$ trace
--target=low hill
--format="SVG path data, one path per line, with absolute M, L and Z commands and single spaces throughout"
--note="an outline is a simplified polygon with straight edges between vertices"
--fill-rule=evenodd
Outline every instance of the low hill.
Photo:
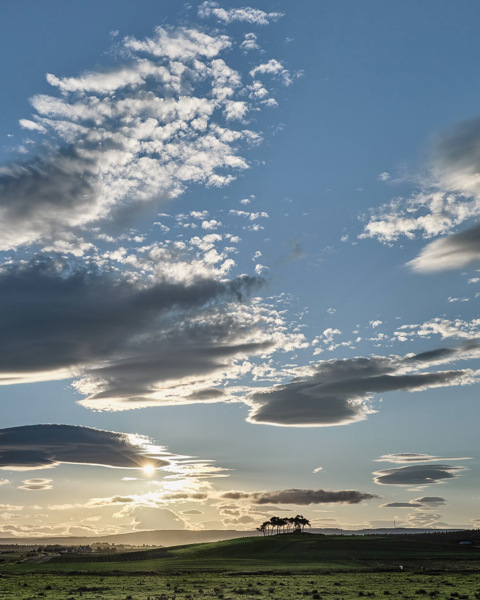
M 0 538 L 0 546 L 10 546 L 14 544 L 26 546 L 51 545 L 57 544 L 66 545 L 87 545 L 101 542 L 110 544 L 134 546 L 173 546 L 197 543 L 210 542 L 257 536 L 262 536 L 256 531 L 220 530 L 205 530 L 201 531 L 183 530 L 151 530 L 109 535 L 85 536 L 80 537 L 68 536 L 35 537 L 25 538 L 16 537 Z M 309 529 L 309 533 L 344 536 L 361 535 L 388 535 L 393 534 L 397 535 L 429 533 L 438 533 L 439 530 L 406 528 L 350 530 L 327 528 L 325 529 Z M 459 530 L 441 530 L 441 532 L 448 534 Z
M 238 539 L 219 542 L 187 545 L 154 550 L 123 552 L 119 555 L 93 554 L 58 556 L 40 564 L 27 563 L 12 565 L 12 568 L 23 570 L 83 572 L 134 572 L 237 571 L 317 571 L 321 570 L 398 571 L 401 565 L 405 570 L 479 570 L 480 548 L 473 543 L 461 545 L 458 540 L 434 536 L 329 536 L 304 533 Z

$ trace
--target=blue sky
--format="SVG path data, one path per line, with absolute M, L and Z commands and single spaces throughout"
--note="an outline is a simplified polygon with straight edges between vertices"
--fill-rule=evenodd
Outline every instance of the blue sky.
M 459 7 L 449 2 L 314 1 L 238 3 L 116 2 L 3 2 L 0 37 L 2 88 L 0 92 L 0 300 L 3 335 L 1 344 L 0 533 L 4 536 L 112 533 L 157 528 L 252 529 L 276 511 L 302 512 L 318 527 L 428 526 L 474 527 L 478 521 L 476 406 L 478 396 L 480 215 L 478 86 L 478 12 L 472 0 Z

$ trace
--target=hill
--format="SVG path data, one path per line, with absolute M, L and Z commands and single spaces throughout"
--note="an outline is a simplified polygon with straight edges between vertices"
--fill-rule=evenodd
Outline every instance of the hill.
M 257 536 L 262 536 L 257 531 L 215 530 L 194 531 L 190 530 L 152 530 L 134 532 L 122 534 L 78 537 L 70 536 L 32 537 L 16 537 L 0 538 L 0 546 L 23 545 L 52 545 L 56 544 L 81 546 L 101 542 L 118 545 L 141 546 L 171 546 L 218 541 Z M 398 535 L 428 533 L 437 533 L 439 530 L 425 529 L 403 529 L 399 528 L 393 529 L 367 529 L 354 531 L 329 528 L 323 529 L 310 529 L 309 533 L 332 535 L 350 536 L 355 535 L 380 535 L 393 534 Z M 440 530 L 446 532 L 449 530 Z
M 407 570 L 439 571 L 444 570 L 478 570 L 480 554 L 478 531 L 449 534 L 378 536 L 328 536 L 305 533 L 301 534 L 288 534 L 265 537 L 253 537 L 209 543 L 193 544 L 153 550 L 138 551 L 107 555 L 103 554 L 52 556 L 45 562 L 32 564 L 33 559 L 27 558 L 19 564 L 9 564 L 4 567 L 24 571 L 59 572 L 143 572 L 147 573 L 201 571 L 261 572 L 280 571 L 312 572 L 323 571 L 398 571 L 401 565 Z M 467 540 L 469 535 L 472 543 L 465 545 L 458 542 Z

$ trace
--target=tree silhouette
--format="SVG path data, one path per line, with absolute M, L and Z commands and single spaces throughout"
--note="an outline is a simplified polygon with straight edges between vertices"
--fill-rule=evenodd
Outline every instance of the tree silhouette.
M 257 528 L 257 531 L 262 532 L 264 536 L 267 535 L 279 534 L 280 532 L 285 533 L 285 528 L 288 534 L 293 526 L 293 533 L 301 533 L 306 526 L 310 526 L 310 521 L 301 515 L 296 515 L 298 516 L 283 518 L 277 516 L 273 516 Z

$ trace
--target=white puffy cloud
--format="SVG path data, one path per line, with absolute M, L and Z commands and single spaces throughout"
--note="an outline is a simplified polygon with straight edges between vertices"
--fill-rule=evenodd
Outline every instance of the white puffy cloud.
M 241 48 L 246 51 L 260 49 L 260 47 L 257 42 L 257 37 L 255 33 L 248 33 L 246 34 L 245 35 L 244 40 L 240 45 Z
M 259 9 L 250 7 L 232 8 L 227 9 L 220 7 L 218 3 L 210 0 L 206 0 L 198 7 L 198 15 L 203 18 L 208 18 L 212 16 L 218 20 L 228 24 L 234 21 L 237 21 L 260 25 L 267 25 L 271 21 L 275 21 L 282 17 L 284 13 L 273 12 L 268 13 Z
M 270 59 L 268 62 L 260 64 L 253 68 L 250 72 L 251 77 L 255 78 L 259 75 L 267 74 L 281 77 L 285 85 L 289 85 L 293 82 L 291 76 L 289 72 L 278 60 L 274 59 Z

